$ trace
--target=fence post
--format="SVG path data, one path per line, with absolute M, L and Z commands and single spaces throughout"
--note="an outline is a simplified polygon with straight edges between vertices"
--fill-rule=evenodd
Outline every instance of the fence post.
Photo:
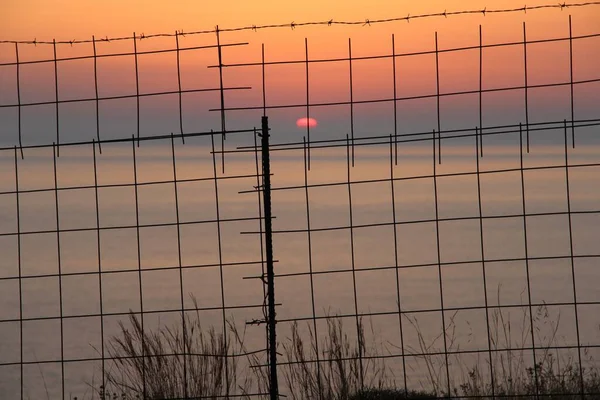
M 263 204 L 264 208 L 265 228 L 266 261 L 267 267 L 267 291 L 268 313 L 267 319 L 269 346 L 268 344 L 269 360 L 270 384 L 270 399 L 275 400 L 279 399 L 277 372 L 276 324 L 275 300 L 274 287 L 273 251 L 272 232 L 271 197 L 270 168 L 269 145 L 269 135 L 268 116 L 262 116 L 262 132 L 261 136 L 262 154 L 263 188 Z

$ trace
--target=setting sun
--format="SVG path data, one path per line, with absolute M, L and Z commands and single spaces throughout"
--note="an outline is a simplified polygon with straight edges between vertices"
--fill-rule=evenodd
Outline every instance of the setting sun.
M 304 118 L 300 118 L 296 121 L 296 125 L 299 127 L 315 127 L 318 125 L 316 119 L 312 118 L 302 117 Z

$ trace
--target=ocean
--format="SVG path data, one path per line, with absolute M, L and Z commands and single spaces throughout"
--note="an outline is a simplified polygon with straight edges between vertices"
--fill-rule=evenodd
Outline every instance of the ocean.
M 326 331 L 326 317 L 340 316 L 350 337 L 355 337 L 357 313 L 366 325 L 367 342 L 378 342 L 388 358 L 400 387 L 404 373 L 400 355 L 404 354 L 408 383 L 416 388 L 426 379 L 418 353 L 423 352 L 422 342 L 430 352 L 467 351 L 453 356 L 469 361 L 488 358 L 488 323 L 498 311 L 512 321 L 515 332 L 529 329 L 529 311 L 535 312 L 535 349 L 548 345 L 564 347 L 556 352 L 571 357 L 579 343 L 597 356 L 600 340 L 600 271 L 598 267 L 600 227 L 600 146 L 580 141 L 574 149 L 568 143 L 568 193 L 564 142 L 532 142 L 529 154 L 523 146 L 523 172 L 517 134 L 507 134 L 504 142 L 485 145 L 483 157 L 478 157 L 474 138 L 442 141 L 441 165 L 429 140 L 399 143 L 396 163 L 395 147 L 385 139 L 368 146 L 325 148 L 314 142 L 310 150 L 310 170 L 306 170 L 305 149 L 301 146 L 274 147 L 271 156 L 276 301 L 279 344 L 288 341 L 291 323 L 298 320 L 303 332 L 316 326 L 320 339 Z M 132 143 L 102 144 L 102 153 L 91 145 L 62 146 L 54 168 L 53 148 L 24 149 L 24 160 L 12 150 L 0 151 L 0 367 L 0 398 L 20 398 L 22 362 L 25 399 L 61 398 L 63 377 L 66 398 L 91 398 L 101 379 L 102 342 L 107 352 L 111 339 L 119 335 L 119 320 L 127 323 L 128 313 L 144 311 L 145 330 L 180 323 L 182 305 L 190 316 L 197 303 L 203 326 L 222 330 L 224 316 L 240 325 L 262 317 L 264 290 L 262 280 L 260 185 L 254 151 L 212 152 L 209 138 L 174 139 L 175 165 L 170 140 L 143 142 L 135 150 L 135 175 Z M 251 350 L 265 348 L 264 326 L 246 326 L 246 344 Z M 498 348 L 532 348 L 531 335 L 516 334 Z M 440 337 L 445 323 L 450 341 L 445 345 Z M 545 342 L 557 326 L 552 343 Z M 347 157 L 354 152 L 354 167 Z

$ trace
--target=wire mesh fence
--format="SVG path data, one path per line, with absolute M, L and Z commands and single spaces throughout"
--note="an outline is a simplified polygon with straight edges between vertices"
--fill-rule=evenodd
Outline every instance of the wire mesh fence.
M 0 394 L 7 398 L 279 398 L 372 398 L 366 396 L 537 397 L 567 394 L 579 399 L 600 396 L 598 361 L 600 343 L 598 249 L 600 203 L 597 93 L 600 82 L 593 55 L 600 46 L 600 32 L 575 33 L 570 16 L 563 27 L 531 38 L 524 22 L 518 40 L 487 42 L 480 25 L 472 45 L 444 47 L 436 32 L 430 47 L 414 49 L 396 34 L 349 40 L 325 51 L 305 37 L 280 58 L 269 59 L 269 47 L 247 44 L 236 29 L 60 42 L 1 42 L 2 120 L 0 226 Z

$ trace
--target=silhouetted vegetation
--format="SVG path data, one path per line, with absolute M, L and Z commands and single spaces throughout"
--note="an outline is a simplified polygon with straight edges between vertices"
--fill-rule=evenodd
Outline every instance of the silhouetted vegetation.
M 547 329 L 534 332 L 538 351 L 537 364 L 528 366 L 531 355 L 526 342 L 531 335 L 528 310 L 523 307 L 517 328 L 511 321 L 510 312 L 498 307 L 490 310 L 490 327 L 491 359 L 468 365 L 454 354 L 450 354 L 454 381 L 447 383 L 445 359 L 429 355 L 443 352 L 440 343 L 443 334 L 447 335 L 448 351 L 455 350 L 455 319 L 450 317 L 445 331 L 428 344 L 416 318 L 406 316 L 408 327 L 414 329 L 419 343 L 418 348 L 407 348 L 406 354 L 420 359 L 425 365 L 419 391 L 399 386 L 396 378 L 382 355 L 391 355 L 385 343 L 366 343 L 363 320 L 349 331 L 357 334 L 351 337 L 339 317 L 328 317 L 326 333 L 317 342 L 315 333 L 307 323 L 304 335 L 297 323 L 292 324 L 290 336 L 281 341 L 280 372 L 283 392 L 292 399 L 353 400 L 378 400 L 454 398 L 508 398 L 531 399 L 542 397 L 557 399 L 580 399 L 582 388 L 586 399 L 600 399 L 600 372 L 586 350 L 581 353 L 591 367 L 583 368 L 573 356 L 558 357 L 550 348 L 560 346 L 557 333 L 560 320 L 552 321 L 546 306 L 534 309 L 533 322 L 546 325 Z M 220 398 L 236 392 L 237 398 L 268 398 L 268 374 L 263 352 L 249 352 L 245 346 L 245 332 L 240 332 L 233 320 L 227 323 L 227 341 L 223 332 L 201 326 L 199 314 L 186 318 L 185 331 L 179 327 L 162 327 L 154 332 L 144 332 L 138 318 L 131 313 L 129 327 L 122 323 L 119 334 L 111 339 L 109 353 L 115 360 L 114 366 L 106 372 L 106 387 L 98 388 L 97 393 L 101 399 L 141 399 L 146 392 L 146 399 L 179 399 L 186 395 L 191 398 Z M 184 356 L 186 361 L 185 375 L 183 363 Z M 371 326 L 372 337 L 376 337 Z

